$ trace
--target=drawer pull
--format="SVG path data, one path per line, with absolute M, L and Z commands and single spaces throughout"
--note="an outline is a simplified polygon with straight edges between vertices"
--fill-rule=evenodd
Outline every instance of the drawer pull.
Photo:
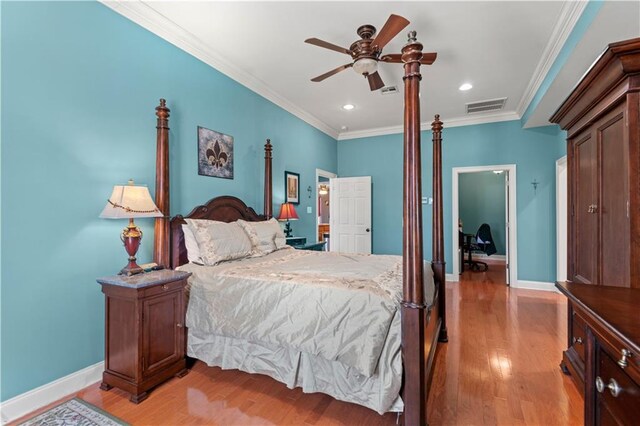
M 628 362 L 627 358 L 631 357 L 632 353 L 628 350 L 626 349 L 622 349 L 621 352 L 621 357 L 617 362 L 617 363 L 620 367 L 624 369 L 628 366 Z
M 583 339 L 580 337 L 573 337 L 573 339 L 572 339 L 574 344 L 578 344 L 582 345 L 583 343 Z
M 162 287 L 163 290 L 168 290 L 169 288 L 170 287 L 166 284 L 163 284 Z
M 176 327 L 181 328 L 182 328 L 182 324 L 181 323 L 177 323 L 176 326 Z
M 598 376 L 595 382 L 597 391 L 600 393 L 604 392 L 605 388 L 608 388 L 610 392 L 613 397 L 618 397 L 622 390 L 622 389 L 615 379 L 611 378 L 606 386 L 602 378 Z
M 600 376 L 597 376 L 595 382 L 596 388 L 599 393 L 603 393 L 605 388 L 605 386 L 604 382 Z

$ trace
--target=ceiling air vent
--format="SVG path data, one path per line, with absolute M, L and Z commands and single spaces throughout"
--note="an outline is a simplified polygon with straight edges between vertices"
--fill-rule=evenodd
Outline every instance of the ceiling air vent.
M 470 103 L 466 103 L 466 111 L 468 114 L 475 113 L 491 111 L 502 110 L 506 102 L 507 98 L 500 98 L 498 99 L 488 100 Z
M 388 87 L 383 87 L 381 90 L 381 94 L 384 95 L 396 93 L 398 92 L 397 86 L 386 86 Z

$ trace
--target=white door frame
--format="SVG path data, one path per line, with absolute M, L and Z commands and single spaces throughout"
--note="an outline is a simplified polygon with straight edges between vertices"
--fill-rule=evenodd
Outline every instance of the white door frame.
M 453 270 L 450 279 L 455 282 L 459 281 L 459 272 L 460 262 L 458 249 L 459 233 L 458 223 L 459 215 L 459 175 L 462 173 L 468 173 L 499 170 L 503 170 L 509 173 L 509 238 L 508 245 L 509 251 L 508 255 L 510 270 L 510 287 L 518 287 L 517 274 L 517 242 L 516 175 L 516 164 L 508 164 L 506 165 L 475 166 L 465 167 L 452 167 L 452 174 L 452 261 Z
M 320 169 L 316 168 L 315 171 L 315 209 L 314 207 L 315 215 L 315 234 L 316 242 L 319 242 L 318 235 L 319 226 L 318 217 L 318 210 L 317 212 L 318 204 L 318 195 L 319 197 L 318 191 L 319 177 L 332 178 L 336 178 L 337 174 Z M 329 206 L 329 215 L 331 215 L 331 203 Z
M 568 192 L 567 157 L 566 155 L 556 161 L 556 244 L 557 252 L 556 267 L 557 265 L 556 278 L 559 281 L 567 281 L 567 272 L 568 234 L 567 230 L 568 224 L 568 200 L 567 196 Z M 564 171 L 564 176 L 561 180 L 560 175 Z

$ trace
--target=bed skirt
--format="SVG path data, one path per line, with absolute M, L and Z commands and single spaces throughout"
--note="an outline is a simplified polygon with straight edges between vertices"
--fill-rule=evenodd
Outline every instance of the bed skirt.
M 283 347 L 272 347 L 262 343 L 227 337 L 201 333 L 196 330 L 189 329 L 187 355 L 201 360 L 210 366 L 216 366 L 225 369 L 236 369 L 249 373 L 267 375 L 291 388 L 300 387 L 305 394 L 319 392 L 327 394 L 339 400 L 362 405 L 381 414 L 388 412 L 402 412 L 404 405 L 399 393 L 401 388 L 402 368 L 400 344 L 387 339 L 380 358 L 387 361 L 379 363 L 376 373 L 369 377 L 364 376 L 356 370 L 337 361 L 330 361 L 320 357 Z

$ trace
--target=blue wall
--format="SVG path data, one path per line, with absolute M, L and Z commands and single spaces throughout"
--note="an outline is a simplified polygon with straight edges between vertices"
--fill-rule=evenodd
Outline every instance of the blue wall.
M 555 280 L 555 160 L 566 154 L 565 133 L 556 126 L 528 129 L 522 129 L 519 120 L 505 122 L 448 128 L 443 129 L 443 179 L 445 247 L 447 272 L 451 273 L 452 185 L 452 167 L 516 164 L 517 186 L 517 209 L 518 279 L 551 282 Z M 342 141 L 338 142 L 338 174 L 342 177 L 371 175 L 373 184 L 372 233 L 373 253 L 402 254 L 402 210 L 398 207 L 402 205 L 402 164 L 403 146 L 401 134 L 396 134 Z M 432 179 L 431 171 L 432 157 L 431 131 L 422 131 L 422 174 L 423 196 L 431 195 Z M 425 259 L 431 259 L 431 233 L 432 211 L 430 205 L 423 204 L 423 233 Z M 530 183 L 535 179 L 540 182 L 536 193 Z
M 125 223 L 98 219 L 114 184 L 126 182 L 130 178 L 153 187 L 155 176 L 155 108 L 160 97 L 166 98 L 171 109 L 171 214 L 186 213 L 193 207 L 217 195 L 236 195 L 262 211 L 263 145 L 267 137 L 274 143 L 274 210 L 284 197 L 284 169 L 301 174 L 301 203 L 298 209 L 301 220 L 295 223 L 296 234 L 315 239 L 315 213 L 306 214 L 307 205 L 315 209 L 315 200 L 307 198 L 306 187 L 315 185 L 315 167 L 334 172 L 337 167 L 336 141 L 196 59 L 98 3 L 1 2 L 2 117 L 1 200 L 2 205 L 1 314 L 1 401 L 103 360 L 103 297 L 94 278 L 116 272 L 126 263 L 126 255 L 118 236 Z M 197 176 L 196 127 L 200 125 L 235 137 L 235 179 L 229 180 Z M 139 258 L 143 262 L 150 261 L 153 232 L 151 219 L 137 221 L 145 233 Z
M 463 232 L 475 235 L 481 224 L 486 223 L 490 226 L 493 239 L 498 255 L 506 255 L 505 232 L 506 222 L 505 178 L 505 174 L 496 174 L 491 171 L 487 172 L 463 173 L 459 175 L 459 217 L 463 222 Z

